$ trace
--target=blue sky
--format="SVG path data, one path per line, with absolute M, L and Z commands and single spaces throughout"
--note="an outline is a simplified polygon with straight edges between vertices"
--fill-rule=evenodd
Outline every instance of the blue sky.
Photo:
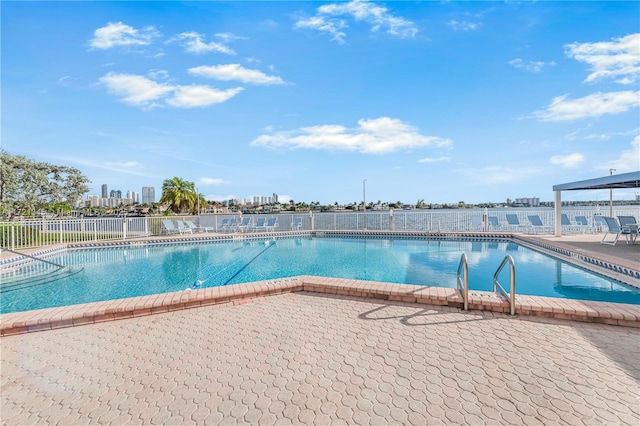
M 141 191 L 141 186 L 154 186 L 159 197 L 162 180 L 176 176 L 196 183 L 198 190 L 211 200 L 278 194 L 283 198 L 324 204 L 360 202 L 365 178 L 367 201 L 450 203 L 502 202 L 508 198 L 533 197 L 553 201 L 552 185 L 573 181 L 640 169 L 640 3 L 634 2 L 230 2 L 1 2 L 2 147 L 10 153 L 78 168 L 91 179 L 91 194 L 99 195 L 103 182 L 111 189 Z M 608 199 L 608 191 L 564 192 L 563 200 Z M 632 199 L 634 191 L 618 190 L 614 198 Z

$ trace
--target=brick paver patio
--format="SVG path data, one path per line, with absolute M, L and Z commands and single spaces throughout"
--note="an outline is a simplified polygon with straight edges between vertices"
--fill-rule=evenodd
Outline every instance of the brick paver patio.
M 452 308 L 299 292 L 254 299 L 238 305 L 210 306 L 103 323 L 2 337 L 0 419 L 6 425 L 41 424 L 371 424 L 609 424 L 640 425 L 640 329 L 539 318 L 512 318 L 505 314 L 478 311 L 464 312 Z

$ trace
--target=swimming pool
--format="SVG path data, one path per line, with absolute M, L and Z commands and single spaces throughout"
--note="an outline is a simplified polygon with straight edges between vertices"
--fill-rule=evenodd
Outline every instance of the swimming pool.
M 170 292 L 192 288 L 218 286 L 302 275 L 310 275 L 455 288 L 458 266 L 462 252 L 467 255 L 469 267 L 469 286 L 471 290 L 493 291 L 493 273 L 507 254 L 512 256 L 516 264 L 517 294 L 624 303 L 640 304 L 640 290 L 609 278 L 593 273 L 508 240 L 429 240 L 380 238 L 307 237 L 272 240 L 251 240 L 228 242 L 180 243 L 72 250 L 48 257 L 47 260 L 73 268 L 72 274 L 53 272 L 52 266 L 28 264 L 13 273 L 13 278 L 5 276 L 0 287 L 0 313 L 6 313 Z M 508 275 L 501 276 L 501 281 L 508 284 Z

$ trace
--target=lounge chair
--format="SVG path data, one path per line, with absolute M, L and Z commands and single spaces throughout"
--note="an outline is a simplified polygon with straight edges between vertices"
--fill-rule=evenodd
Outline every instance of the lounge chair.
M 500 227 L 499 221 L 497 216 L 488 216 L 489 229 L 493 230 L 497 230 L 501 228 Z
M 634 244 L 637 239 L 639 233 L 639 229 L 638 225 L 634 216 L 618 216 L 618 220 L 620 225 L 623 230 L 629 230 L 629 238 Z
M 602 232 L 607 225 L 605 220 L 603 216 L 597 215 L 595 216 L 594 217 L 594 225 L 596 232 Z
M 227 227 L 227 231 L 230 232 L 236 232 L 238 229 L 238 223 L 236 218 L 231 218 L 233 219 L 230 219 Z
M 277 217 L 272 217 L 268 219 L 266 224 L 265 227 L 267 231 L 275 231 L 275 228 L 279 226 L 277 222 Z
M 575 220 L 576 224 L 575 226 L 582 230 L 582 232 L 593 232 L 593 228 L 589 226 L 588 220 L 587 220 L 586 216 L 575 216 Z
M 632 243 L 636 240 L 628 227 L 621 227 L 615 217 L 611 217 L 601 216 L 605 223 L 607 229 L 601 241 L 601 244 L 605 244 L 615 246 L 617 242 L 621 235 L 625 235 L 628 245 L 631 239 Z M 610 234 L 614 235 L 614 241 L 605 241 L 606 237 Z
M 570 233 L 580 231 L 578 232 L 583 232 L 587 229 L 580 225 L 576 225 L 572 224 L 567 214 L 563 213 L 561 215 L 561 226 L 564 232 Z M 585 220 L 586 222 L 586 217 Z
M 163 233 L 166 233 L 167 235 L 180 233 L 180 232 L 174 225 L 171 219 L 163 219 L 162 221 L 163 229 Z
M 527 218 L 531 225 L 534 234 L 536 234 L 538 229 L 539 230 L 543 232 L 550 232 L 552 228 L 548 225 L 544 225 L 538 215 L 528 215 Z
M 177 218 L 176 222 L 178 230 L 180 234 L 187 234 L 185 233 L 191 234 L 193 233 L 192 229 L 185 224 L 182 220 L 178 220 Z
M 507 226 L 512 230 L 521 230 L 527 226 L 520 223 L 517 215 L 515 214 L 506 214 L 506 219 L 508 224 Z
M 215 230 L 220 231 L 224 231 L 228 230 L 229 223 L 229 219 L 227 218 L 223 219 L 222 220 L 219 227 Z
M 302 218 L 300 217 L 295 217 L 292 224 L 291 229 L 294 230 L 300 230 L 302 227 Z
M 257 218 L 256 222 L 251 228 L 252 231 L 256 231 L 258 232 L 265 231 L 266 229 L 266 218 L 262 217 L 258 217 L 260 218 Z
M 250 228 L 251 224 L 251 217 L 243 217 L 241 223 L 237 226 L 238 230 L 243 232 L 248 230 Z
M 473 230 L 480 230 L 480 231 L 484 230 L 484 224 L 482 220 L 482 217 L 478 216 L 472 216 L 471 221 L 472 219 L 472 221 L 471 225 Z
M 194 232 L 208 232 L 213 231 L 214 228 L 210 227 L 208 227 L 196 226 L 193 221 L 189 220 L 185 220 L 184 223 L 185 221 L 186 226 L 192 230 Z

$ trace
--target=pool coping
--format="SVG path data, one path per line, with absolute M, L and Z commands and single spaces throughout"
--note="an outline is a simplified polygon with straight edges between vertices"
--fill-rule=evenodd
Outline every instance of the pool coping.
M 447 306 L 462 309 L 463 303 L 461 292 L 452 288 L 424 286 L 310 276 L 298 276 L 288 278 L 182 291 L 102 302 L 97 302 L 31 311 L 4 314 L 0 316 L 0 336 L 4 336 L 70 327 L 143 316 L 180 310 L 215 305 L 235 305 L 249 302 L 256 298 L 303 291 L 321 294 L 341 295 L 429 305 Z M 596 302 L 523 295 L 516 297 L 516 312 L 518 317 L 532 316 L 633 327 L 640 327 L 640 306 L 605 302 Z M 491 292 L 469 291 L 469 309 L 505 313 L 509 313 L 509 303 L 503 296 Z
M 344 295 L 420 304 L 448 306 L 463 309 L 462 293 L 454 288 L 424 286 L 311 276 L 300 276 L 226 286 L 187 290 L 175 292 L 29 311 L 10 313 L 0 315 L 0 336 L 5 336 L 116 320 L 213 305 L 246 303 L 255 298 L 302 291 L 323 294 Z M 640 327 L 640 305 L 588 301 L 524 295 L 516 295 L 516 313 L 518 317 L 532 316 L 633 327 Z M 634 271 L 626 262 L 617 262 L 613 259 L 593 259 L 593 255 L 587 255 L 573 252 L 570 246 L 549 242 L 543 239 L 503 233 L 482 234 L 478 233 L 455 233 L 439 234 L 419 232 L 379 232 L 357 233 L 357 235 L 385 235 L 417 237 L 468 238 L 511 238 L 568 256 L 574 261 L 590 264 L 592 259 L 601 262 L 605 268 L 611 267 L 612 272 L 624 274 L 612 267 L 622 267 Z M 509 302 L 501 295 L 495 293 L 471 290 L 469 294 L 469 309 L 505 313 L 509 312 Z M 91 248 L 97 244 L 82 244 L 71 247 L 63 246 L 50 247 L 30 254 L 37 256 L 71 248 Z M 162 243 L 208 241 L 212 238 L 190 238 L 161 239 Z M 276 236 L 306 235 L 311 232 L 284 232 Z M 97 246 L 120 246 L 131 242 L 101 243 Z M 274 234 L 253 234 L 250 238 L 263 238 Z M 349 232 L 337 231 L 336 235 L 356 235 Z

